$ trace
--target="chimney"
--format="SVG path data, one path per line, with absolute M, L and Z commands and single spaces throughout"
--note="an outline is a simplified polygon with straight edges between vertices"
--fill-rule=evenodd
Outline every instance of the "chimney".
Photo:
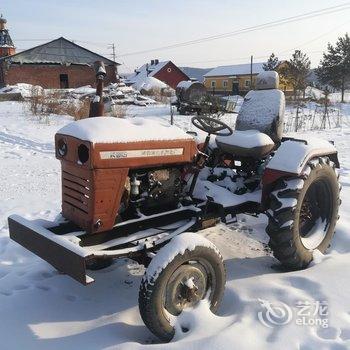
M 155 59 L 154 62 L 155 66 L 156 65 L 159 63 L 159 59 Z
M 155 60 L 152 59 L 151 61 L 151 65 L 154 65 L 155 64 Z

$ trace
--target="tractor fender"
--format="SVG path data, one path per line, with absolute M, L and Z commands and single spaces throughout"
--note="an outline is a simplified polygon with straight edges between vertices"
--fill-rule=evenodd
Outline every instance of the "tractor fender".
M 339 168 L 338 153 L 333 143 L 325 140 L 310 137 L 307 140 L 290 138 L 282 140 L 280 147 L 276 150 L 273 156 L 265 168 L 262 179 L 262 209 L 266 208 L 269 195 L 274 185 L 279 179 L 284 178 L 296 177 L 301 176 L 305 167 L 310 160 L 316 157 L 327 156 L 334 162 L 336 167 Z

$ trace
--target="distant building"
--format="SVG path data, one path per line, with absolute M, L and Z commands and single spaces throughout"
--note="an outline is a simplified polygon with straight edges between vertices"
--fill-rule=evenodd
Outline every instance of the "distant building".
M 251 84 L 251 64 L 243 64 L 223 66 L 219 66 L 211 70 L 204 75 L 204 84 L 207 90 L 215 94 L 226 95 L 245 95 L 249 90 L 254 89 L 257 75 L 265 70 L 263 68 L 263 63 L 253 63 L 252 68 L 252 87 Z M 280 89 L 288 93 L 293 89 L 287 84 L 282 84 L 280 81 Z M 280 66 L 286 63 L 281 62 Z
M 0 56 L 0 86 L 9 85 L 13 85 L 17 83 L 28 83 L 34 85 L 39 85 L 45 88 L 74 88 L 86 85 L 95 85 L 95 73 L 93 67 L 94 62 L 99 61 L 103 61 L 106 67 L 106 71 L 107 75 L 105 80 L 106 84 L 116 82 L 117 80 L 117 66 L 120 64 L 78 45 L 73 42 L 61 37 L 52 41 L 21 52 L 16 54 L 12 41 L 5 27 L 6 20 L 0 18 L 0 28 L 2 28 L 0 33 L 0 53 L 8 47 L 7 53 Z
M 126 82 L 129 85 L 133 85 L 142 86 L 142 83 L 147 81 L 149 77 L 155 78 L 159 80 L 174 89 L 175 89 L 180 81 L 189 80 L 189 77 L 179 68 L 171 61 L 164 61 L 160 63 L 158 59 L 154 59 L 149 63 L 147 63 L 142 66 L 134 71 L 134 73 L 129 76 Z
M 7 21 L 1 14 L 0 19 L 0 58 L 3 57 L 15 54 L 16 50 L 9 33 L 8 29 L 6 29 L 6 25 Z
M 191 80 L 201 82 L 201 84 L 204 80 L 204 75 L 209 72 L 212 68 L 203 68 L 185 67 L 180 67 L 180 68 L 186 75 L 190 77 Z

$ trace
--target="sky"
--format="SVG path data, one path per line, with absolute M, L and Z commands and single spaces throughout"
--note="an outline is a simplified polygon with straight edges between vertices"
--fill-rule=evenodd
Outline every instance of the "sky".
M 272 51 L 281 59 L 289 59 L 294 49 L 299 49 L 308 54 L 313 67 L 317 67 L 328 42 L 335 43 L 338 37 L 350 31 L 350 9 L 305 20 L 211 41 L 169 49 L 129 55 L 128 54 L 233 31 L 350 2 L 346 1 L 316 0 L 295 0 L 291 1 L 271 0 L 176 0 L 171 1 L 161 0 L 59 0 L 0 0 L 0 11 L 8 22 L 7 26 L 18 52 L 62 36 L 105 56 L 111 58 L 112 49 L 107 45 L 114 43 L 116 47 L 116 61 L 122 64 L 119 72 L 130 72 L 152 59 L 169 60 L 180 66 L 202 67 L 207 68 L 223 65 L 248 63 L 252 54 L 255 62 L 264 62 Z

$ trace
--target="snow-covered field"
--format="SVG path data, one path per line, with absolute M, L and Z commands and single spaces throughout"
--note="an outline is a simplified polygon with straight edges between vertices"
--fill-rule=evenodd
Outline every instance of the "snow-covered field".
M 270 256 L 266 247 L 267 238 L 264 230 L 266 222 L 264 217 L 255 218 L 239 215 L 239 221 L 230 228 L 219 226 L 201 232 L 216 244 L 224 256 L 227 270 L 227 280 L 225 296 L 218 316 L 211 315 L 204 301 L 197 309 L 182 314 L 178 321 L 189 326 L 189 332 L 182 334 L 178 332 L 171 344 L 159 344 L 143 324 L 138 312 L 137 299 L 139 284 L 144 270 L 132 261 L 120 260 L 105 270 L 91 273 L 97 282 L 87 287 L 83 287 L 69 277 L 60 274 L 45 262 L 8 239 L 7 216 L 13 213 L 24 215 L 28 218 L 40 217 L 52 220 L 60 211 L 60 165 L 54 156 L 53 136 L 57 130 L 71 120 L 63 116 L 50 117 L 50 124 L 43 124 L 25 112 L 21 103 L 3 101 L 0 105 L 0 327 L 0 349 L 50 350 L 55 349 L 142 349 L 148 347 L 158 349 L 277 349 L 321 350 L 326 349 L 350 349 L 350 284 L 349 275 L 350 253 L 350 155 L 350 107 L 343 105 L 346 116 L 342 129 L 320 132 L 310 132 L 306 134 L 334 140 L 340 154 L 342 191 L 343 202 L 334 242 L 328 254 L 316 257 L 314 265 L 306 270 L 297 272 L 283 272 L 275 259 Z M 168 112 L 163 106 L 145 108 L 133 107 L 128 112 L 130 116 L 138 115 L 162 117 Z M 185 128 L 189 125 L 189 117 L 175 115 L 175 123 Z M 268 315 L 261 303 L 269 303 L 282 307 L 285 303 L 284 309 L 273 309 Z M 303 310 L 307 315 L 303 322 L 297 302 L 311 305 Z M 284 321 L 288 324 L 274 326 L 267 320 L 275 312 L 275 323 Z M 291 317 L 283 320 L 280 313 L 284 310 Z M 312 325 L 321 319 L 329 326 Z M 328 306 L 328 310 L 319 306 L 325 302 Z M 229 122 L 233 115 L 226 115 L 225 120 Z

